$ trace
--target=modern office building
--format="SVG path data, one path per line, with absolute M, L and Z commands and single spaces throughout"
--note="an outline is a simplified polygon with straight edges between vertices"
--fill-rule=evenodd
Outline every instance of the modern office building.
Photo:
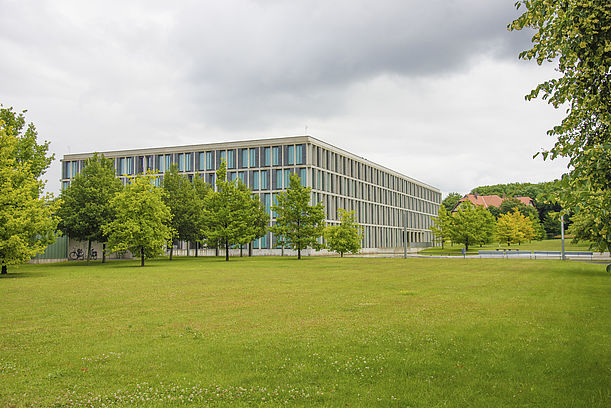
M 215 185 L 215 172 L 223 158 L 228 164 L 228 177 L 234 180 L 240 178 L 264 203 L 270 214 L 270 226 L 273 221 L 272 205 L 278 193 L 287 187 L 290 173 L 298 173 L 304 186 L 312 187 L 312 203 L 322 202 L 326 209 L 326 219 L 328 224 L 338 223 L 337 209 L 355 210 L 358 222 L 364 227 L 363 252 L 391 251 L 403 251 L 404 239 L 409 247 L 431 246 L 432 236 L 429 228 L 432 216 L 436 216 L 441 200 L 441 192 L 435 188 L 309 136 L 298 136 L 269 139 L 171 147 L 102 152 L 106 157 L 114 159 L 117 176 L 125 182 L 128 176 L 150 171 L 160 174 L 157 181 L 161 182 L 164 171 L 175 163 L 180 171 L 190 178 L 201 177 L 211 185 Z M 86 159 L 94 153 L 64 155 L 62 162 L 62 188 L 69 186 L 71 178 L 80 172 Z M 272 249 L 275 238 L 270 233 L 253 243 L 254 250 Z

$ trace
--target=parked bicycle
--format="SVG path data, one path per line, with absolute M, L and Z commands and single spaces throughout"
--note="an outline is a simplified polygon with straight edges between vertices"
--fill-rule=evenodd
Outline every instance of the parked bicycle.
M 81 248 L 77 248 L 77 249 L 69 253 L 68 258 L 70 260 L 85 260 L 85 253 Z M 97 251 L 93 250 L 92 248 L 90 255 L 90 259 L 93 260 L 97 260 Z

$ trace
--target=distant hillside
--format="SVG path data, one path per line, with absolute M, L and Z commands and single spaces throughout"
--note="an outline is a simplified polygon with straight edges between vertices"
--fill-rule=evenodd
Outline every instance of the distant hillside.
M 548 182 L 545 182 L 533 184 L 534 183 L 518 183 L 500 184 L 488 186 L 480 186 L 471 190 L 471 194 L 488 195 L 492 195 L 496 194 L 502 197 L 523 196 L 529 197 L 537 201 L 537 197 L 541 194 L 545 194 L 554 190 L 557 181 L 552 181 Z

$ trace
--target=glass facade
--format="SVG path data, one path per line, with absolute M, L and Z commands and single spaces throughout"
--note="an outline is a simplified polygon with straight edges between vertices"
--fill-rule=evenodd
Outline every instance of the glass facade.
M 291 138 L 198 146 L 184 149 L 173 147 L 171 153 L 158 149 L 118 152 L 108 155 L 116 166 L 116 174 L 126 182 L 128 175 L 142 173 L 148 170 L 162 175 L 174 163 L 190 180 L 194 177 L 200 177 L 215 189 L 215 172 L 222 158 L 226 159 L 229 170 L 227 179 L 234 180 L 239 179 L 261 199 L 273 223 L 272 204 L 278 192 L 288 187 L 290 174 L 295 173 L 300 177 L 301 184 L 312 188 L 311 199 L 313 203 L 322 202 L 325 207 L 327 224 L 335 224 L 339 222 L 337 213 L 340 208 L 355 211 L 357 220 L 364 228 L 363 248 L 400 248 L 405 240 L 411 246 L 424 246 L 431 243 L 432 237 L 430 230 L 431 217 L 436 216 L 441 199 L 441 193 L 436 189 L 309 137 Z M 88 155 L 66 155 L 62 162 L 62 188 L 69 186 L 70 180 L 80 172 Z M 269 249 L 274 237 L 270 234 L 255 243 L 261 249 Z M 155 183 L 161 183 L 160 176 Z

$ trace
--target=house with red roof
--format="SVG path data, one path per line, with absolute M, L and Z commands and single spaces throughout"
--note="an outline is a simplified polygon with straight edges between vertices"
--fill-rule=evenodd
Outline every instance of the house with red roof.
M 534 200 L 529 197 L 522 197 L 518 196 L 510 197 L 503 197 L 503 198 L 498 195 L 479 195 L 477 193 L 473 194 L 468 194 L 461 198 L 456 206 L 452 211 L 456 211 L 462 202 L 470 201 L 474 206 L 483 206 L 485 209 L 491 206 L 499 208 L 504 200 L 512 198 L 516 199 L 528 206 L 534 207 Z

